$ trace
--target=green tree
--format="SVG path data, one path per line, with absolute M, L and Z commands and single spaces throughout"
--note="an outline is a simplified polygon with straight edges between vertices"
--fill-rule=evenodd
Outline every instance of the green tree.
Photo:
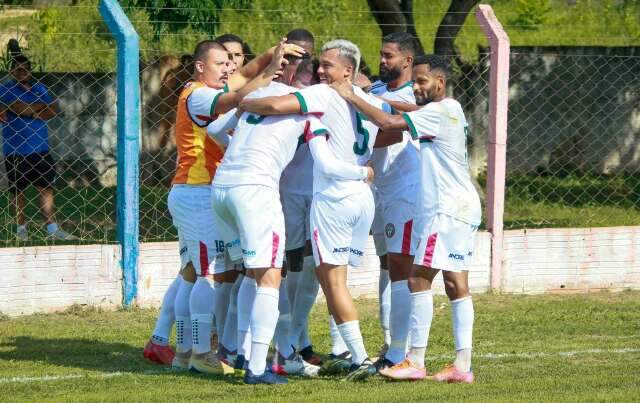
M 165 32 L 178 32 L 190 26 L 196 31 L 205 32 L 211 35 L 216 35 L 220 22 L 220 16 L 222 9 L 227 8 L 247 9 L 251 7 L 251 0 L 121 0 L 120 3 L 123 8 L 144 8 L 149 15 L 151 24 L 152 24 L 156 35 Z

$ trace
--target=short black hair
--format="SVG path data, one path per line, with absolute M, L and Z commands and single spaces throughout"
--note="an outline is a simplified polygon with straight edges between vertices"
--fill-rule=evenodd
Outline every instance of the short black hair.
M 217 42 L 221 44 L 232 42 L 241 43 L 239 44 L 244 45 L 243 39 L 236 35 L 230 33 L 226 33 L 219 36 L 214 39 Z
M 309 31 L 305 29 L 301 28 L 297 28 L 288 32 L 286 36 L 288 42 L 296 41 L 303 42 L 309 42 L 313 44 L 316 43 L 313 34 Z
M 223 45 L 215 40 L 203 40 L 196 45 L 193 56 L 193 61 L 204 61 L 207 54 L 210 49 L 217 49 L 222 51 L 227 52 Z
M 383 37 L 383 43 L 396 43 L 401 52 L 409 52 L 413 55 L 415 55 L 417 47 L 416 42 L 416 38 L 412 35 L 406 32 L 393 32 Z
M 11 58 L 11 63 L 10 68 L 13 69 L 17 67 L 19 65 L 27 65 L 28 70 L 29 69 L 31 68 L 31 63 L 29 59 L 24 55 L 23 54 L 19 54 Z
M 450 75 L 450 71 L 449 64 L 446 59 L 446 58 L 440 55 L 431 54 L 429 55 L 419 55 L 414 58 L 413 66 L 422 65 L 428 65 L 431 71 L 437 70 L 441 72 L 448 81 Z

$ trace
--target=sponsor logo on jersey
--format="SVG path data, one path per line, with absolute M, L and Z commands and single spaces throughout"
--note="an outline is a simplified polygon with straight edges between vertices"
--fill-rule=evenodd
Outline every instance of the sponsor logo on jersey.
M 387 238 L 392 238 L 395 234 L 395 227 L 393 223 L 387 223 L 385 227 L 385 233 Z
M 231 242 L 226 243 L 226 248 L 230 248 L 235 246 L 239 246 L 240 245 L 240 241 L 241 240 L 237 239 Z
M 363 256 L 364 254 L 362 251 L 358 250 L 348 247 L 341 247 L 339 248 L 335 248 L 333 249 L 333 253 L 351 253 L 357 256 Z
M 464 261 L 465 257 L 465 256 L 460 254 L 450 253 L 448 256 L 448 258 L 457 260 L 461 260 Z
M 248 250 L 242 249 L 242 254 L 246 256 L 252 256 L 250 257 L 256 256 L 256 251 L 254 250 Z

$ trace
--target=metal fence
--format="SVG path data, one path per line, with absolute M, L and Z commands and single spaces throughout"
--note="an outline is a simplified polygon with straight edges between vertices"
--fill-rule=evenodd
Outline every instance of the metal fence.
M 541 227 L 575 227 L 631 225 L 640 223 L 640 76 L 640 53 L 630 50 L 589 49 L 573 54 L 564 49 L 513 48 L 511 58 L 505 229 Z M 103 63 L 97 72 L 46 71 L 46 64 L 34 59 L 34 81 L 45 86 L 58 105 L 58 114 L 47 123 L 55 173 L 55 219 L 64 230 L 78 239 L 70 242 L 116 243 L 116 177 L 115 60 L 106 69 Z M 188 34 L 193 43 L 186 48 L 160 52 L 155 49 L 141 49 L 144 56 L 140 68 L 141 102 L 140 197 L 139 223 L 141 242 L 176 240 L 166 202 L 176 160 L 174 133 L 175 106 L 180 88 L 191 76 L 189 59 L 184 56 L 197 41 L 198 35 Z M 462 104 L 470 124 L 469 157 L 472 173 L 482 194 L 486 183 L 490 64 L 488 54 L 481 53 L 477 60 L 456 64 L 450 91 Z M 25 189 L 28 241 L 17 238 L 17 217 L 12 204 L 15 200 L 5 169 L 7 159 L 4 154 L 0 177 L 3 191 L 0 197 L 0 244 L 6 246 L 57 243 L 48 236 L 39 212 L 38 190 L 32 187 Z M 1 46 L 16 36 L 28 54 L 41 45 L 38 36 L 31 37 L 20 27 L 0 25 Z M 99 31 L 91 48 L 113 56 L 116 47 Z M 49 52 L 64 52 L 71 60 L 75 53 L 64 49 L 49 49 Z M 10 74 L 0 72 L 0 82 L 7 83 L 11 80 Z M 376 59 L 367 61 L 375 72 Z M 50 35 L 69 35 L 69 32 L 54 32 Z M 327 38 L 319 34 L 318 45 Z M 348 38 L 357 43 L 363 38 Z M 278 27 L 266 27 L 270 33 Z

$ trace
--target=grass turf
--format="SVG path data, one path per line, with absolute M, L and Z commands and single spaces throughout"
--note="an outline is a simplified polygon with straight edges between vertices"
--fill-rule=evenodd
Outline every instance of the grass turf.
M 238 379 L 174 373 L 142 360 L 142 347 L 153 327 L 157 310 L 140 310 L 109 312 L 75 307 L 63 313 L 0 319 L 0 389 L 3 401 L 40 400 L 69 401 L 191 401 L 196 400 L 277 401 L 412 401 L 431 399 L 454 401 L 636 401 L 640 388 L 640 292 L 627 292 L 561 296 L 519 296 L 483 294 L 474 297 L 476 315 L 474 365 L 477 383 L 473 385 L 441 385 L 428 382 L 408 383 L 391 383 L 377 377 L 363 383 L 341 382 L 339 378 L 293 379 L 289 385 L 277 387 L 255 387 L 243 385 Z M 427 359 L 429 369 L 435 370 L 451 360 L 450 311 L 446 298 L 437 297 Z M 377 303 L 373 300 L 359 300 L 361 327 L 369 353 L 374 354 L 382 340 L 377 321 Z M 327 352 L 329 348 L 328 328 L 324 306 L 319 303 L 311 315 L 311 333 L 317 352 Z

